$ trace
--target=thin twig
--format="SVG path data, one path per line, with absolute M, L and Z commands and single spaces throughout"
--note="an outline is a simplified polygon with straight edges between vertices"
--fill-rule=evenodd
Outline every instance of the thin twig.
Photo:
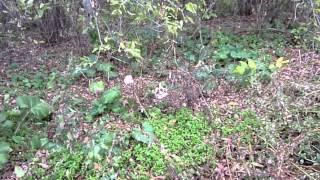
M 14 132 L 14 134 L 16 134 L 20 128 L 21 124 L 27 119 L 27 117 L 30 113 L 30 111 L 26 112 L 26 113 L 22 119 L 19 123 Z
M 309 178 L 313 180 L 316 180 L 316 178 L 314 178 L 311 176 L 304 170 L 298 166 L 294 163 L 291 162 L 292 166 L 293 165 L 299 170 L 303 173 Z

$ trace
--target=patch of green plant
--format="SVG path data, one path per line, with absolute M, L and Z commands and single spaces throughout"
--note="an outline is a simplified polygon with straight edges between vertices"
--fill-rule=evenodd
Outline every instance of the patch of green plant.
M 98 62 L 95 66 L 95 67 L 98 72 L 102 72 L 105 76 L 106 77 L 109 79 L 113 79 L 117 77 L 118 77 L 118 73 L 117 73 L 114 65 L 110 63 L 106 63 Z
M 240 60 L 249 59 L 254 59 L 259 57 L 259 53 L 257 51 L 249 50 L 244 49 L 244 47 L 240 46 L 224 45 L 226 46 L 221 46 L 215 53 L 213 57 L 213 59 L 218 60 L 216 61 L 220 62 L 225 65 L 231 62 L 236 60 L 236 61 Z
M 114 87 L 104 92 L 98 100 L 94 101 L 92 109 L 89 112 L 89 116 L 87 116 L 87 120 L 93 120 L 94 117 L 100 115 L 104 113 L 112 112 L 116 113 L 120 113 L 123 109 L 122 105 L 120 101 L 121 97 L 121 93 L 119 87 Z
M 199 115 L 194 115 L 188 110 L 184 109 L 179 111 L 174 115 L 168 116 L 162 115 L 159 110 L 153 110 L 150 114 L 151 118 L 149 122 L 154 128 L 156 137 L 168 152 L 167 156 L 171 154 L 173 158 L 172 160 L 179 170 L 183 170 L 188 167 L 193 166 L 199 165 L 207 160 L 212 155 L 213 151 L 204 141 L 205 136 L 212 130 L 206 119 Z
M 138 143 L 131 148 L 123 152 L 120 158 L 116 162 L 116 166 L 119 170 L 120 177 L 126 178 L 130 177 L 134 179 L 150 179 L 150 171 L 154 176 L 160 175 L 164 175 L 166 171 L 167 167 L 165 156 L 160 150 L 160 149 L 157 145 L 153 145 L 149 146 L 145 144 Z
M 36 89 L 42 89 L 46 88 L 46 84 L 47 80 L 46 78 L 47 76 L 42 74 L 41 72 L 38 72 L 34 75 L 27 75 L 29 74 L 21 75 L 13 75 L 11 78 L 11 83 L 15 86 L 23 86 L 24 88 L 31 89 L 31 88 Z
M 62 149 L 64 150 L 60 151 L 50 154 L 50 156 L 48 160 L 48 165 L 51 169 L 49 171 L 45 171 L 40 167 L 34 169 L 33 172 L 33 177 L 37 177 L 43 179 L 57 179 L 59 180 L 66 179 L 70 180 L 83 174 L 84 164 L 85 155 L 83 151 L 71 151 L 67 149 Z
M 230 137 L 230 136 L 234 137 L 239 138 L 242 142 L 249 143 L 253 141 L 256 134 L 261 126 L 261 122 L 257 117 L 255 113 L 250 111 L 244 111 L 239 114 L 235 114 L 234 117 L 237 119 L 233 119 L 233 118 L 223 122 L 223 124 L 221 124 L 219 128 L 221 131 L 223 136 L 226 137 Z
M 104 91 L 105 85 L 103 81 L 97 81 L 95 82 L 90 82 L 89 85 L 89 90 L 93 93 L 98 93 Z
M 211 50 L 210 46 L 204 45 L 207 42 L 201 41 L 198 39 L 188 39 L 185 41 L 181 42 L 181 49 L 184 59 L 191 63 L 195 64 L 200 61 L 205 61 L 209 59 L 212 53 L 211 54 Z
M 179 174 L 189 168 L 195 167 L 204 163 L 213 157 L 213 150 L 209 145 L 204 142 L 206 137 L 212 129 L 204 117 L 200 115 L 193 115 L 191 111 L 184 109 L 179 111 L 175 114 L 171 115 L 165 115 L 158 109 L 154 109 L 149 112 L 150 116 L 142 125 L 141 128 L 132 129 L 131 136 L 135 141 L 130 141 L 129 148 L 123 151 L 118 156 L 114 158 L 114 165 L 121 178 L 144 179 L 150 179 L 151 176 L 163 176 L 167 174 L 168 167 L 170 166 L 176 169 Z

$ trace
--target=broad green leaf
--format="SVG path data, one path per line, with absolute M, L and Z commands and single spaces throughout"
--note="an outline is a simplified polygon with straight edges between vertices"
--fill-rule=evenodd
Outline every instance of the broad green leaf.
M 191 2 L 187 3 L 185 6 L 187 11 L 192 12 L 190 13 L 196 14 L 197 12 L 196 13 L 197 9 L 197 5 Z
M 27 171 L 23 170 L 20 166 L 15 166 L 15 167 L 14 171 L 17 177 L 20 178 L 24 176 L 26 172 Z
M 142 125 L 144 131 L 148 133 L 153 133 L 154 131 L 154 130 L 150 123 L 146 122 L 145 121 Z
M 120 101 L 116 102 L 112 105 L 111 110 L 111 111 L 115 113 L 119 113 L 123 112 L 123 108 L 121 103 L 119 102 Z
M 110 72 L 104 75 L 107 75 L 109 79 L 113 79 L 117 77 L 118 77 L 118 73 L 113 71 Z
M 99 63 L 95 65 L 97 66 L 96 67 L 98 71 L 105 72 L 107 73 L 112 71 L 114 68 L 114 66 L 112 64 L 108 63 Z
M 10 120 L 5 120 L 7 121 L 2 122 L 1 126 L 3 127 L 1 128 L 10 129 L 14 126 L 14 122 Z
M 137 42 L 133 41 L 131 41 L 131 43 L 130 41 L 126 47 L 125 47 L 124 51 L 126 52 L 133 57 L 139 59 L 143 59 L 141 55 L 141 51 L 140 49 L 136 47 Z
M 0 123 L 1 123 L 7 120 L 7 113 L 3 112 L 1 112 L 0 115 Z
M 93 107 L 90 112 L 90 115 L 95 116 L 101 114 L 105 111 L 106 107 L 106 105 L 98 102 L 95 102 Z
M 51 108 L 47 103 L 43 102 L 41 102 L 40 98 L 35 96 L 19 96 L 16 101 L 19 108 L 24 109 L 29 109 L 30 111 L 36 118 L 41 119 L 45 118 L 46 117 L 50 114 L 50 110 Z
M 154 130 L 152 126 L 147 122 L 144 122 L 142 125 L 143 131 L 139 129 L 134 129 L 132 133 L 133 138 L 138 141 L 141 142 L 146 143 L 144 144 L 149 144 L 153 143 L 154 139 L 154 133 L 153 135 Z
M 51 107 L 46 103 L 44 102 L 42 102 L 35 105 L 35 106 L 31 108 L 31 110 L 32 114 L 38 118 L 38 119 L 42 119 L 47 117 L 49 116 Z
M 215 54 L 216 58 L 219 60 L 225 60 L 229 58 L 229 51 L 225 50 L 220 50 L 221 51 L 217 51 Z
M 18 98 L 17 96 L 16 102 L 19 107 L 20 108 L 24 109 L 27 108 L 31 108 L 35 106 L 35 105 L 40 103 L 41 101 L 39 97 L 33 96 L 19 96 Z
M 103 94 L 101 98 L 101 102 L 104 104 L 108 104 L 112 103 L 121 96 L 119 88 L 115 87 L 113 88 L 112 88 L 107 91 Z
M 25 139 L 24 137 L 18 136 L 12 136 L 12 140 L 16 143 L 19 144 L 23 144 Z
M 20 7 L 25 8 L 25 0 L 19 0 L 18 3 Z
M 89 90 L 94 93 L 102 92 L 104 90 L 105 86 L 104 82 L 103 81 L 100 81 L 96 82 L 91 82 L 89 86 Z
M 0 168 L 1 170 L 1 166 L 5 164 L 8 160 L 8 154 L 6 153 L 0 152 Z
M 0 142 L 0 153 L 7 153 L 12 151 L 12 149 L 11 149 L 9 144 L 5 142 Z
M 138 141 L 141 142 L 145 143 L 146 144 L 150 144 L 152 142 L 149 136 L 144 134 L 143 133 L 141 130 L 137 129 L 135 129 L 132 134 L 133 138 Z
M 41 148 L 41 141 L 39 136 L 35 135 L 36 136 L 33 136 L 31 140 L 31 144 L 30 144 L 32 149 L 36 150 L 37 149 Z
M 9 145 L 8 143 L 4 142 L 0 142 L 0 170 L 2 166 L 8 161 L 9 153 L 9 152 L 13 151 L 12 150 Z
M 100 144 L 103 149 L 108 149 L 112 146 L 113 140 L 113 136 L 114 138 L 113 134 L 109 133 L 106 133 L 102 135 L 99 140 L 102 142 Z

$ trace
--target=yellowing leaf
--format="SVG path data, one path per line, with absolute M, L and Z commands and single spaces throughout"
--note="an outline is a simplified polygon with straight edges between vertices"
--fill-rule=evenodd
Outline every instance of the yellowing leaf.
M 245 72 L 248 66 L 246 62 L 240 61 L 240 65 L 239 65 L 234 69 L 234 73 L 236 73 L 240 75 L 243 75 Z
M 284 57 L 281 57 L 277 59 L 275 65 L 277 68 L 280 68 L 289 63 L 289 60 L 284 60 Z
M 252 60 L 248 60 L 248 65 L 251 70 L 256 70 L 257 66 L 256 67 L 256 62 Z
M 190 13 L 196 14 L 197 9 L 197 5 L 191 2 L 187 3 L 185 6 L 187 11 L 192 12 Z

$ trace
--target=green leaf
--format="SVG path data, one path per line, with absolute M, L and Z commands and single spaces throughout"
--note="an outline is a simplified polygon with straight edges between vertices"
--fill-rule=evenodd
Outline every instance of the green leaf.
M 31 108 L 35 106 L 37 104 L 41 102 L 40 98 L 35 96 L 19 96 L 18 98 L 17 96 L 16 102 L 19 107 L 20 108 L 24 109 L 27 108 Z
M 39 136 L 36 135 L 32 137 L 31 142 L 31 148 L 35 150 L 41 148 L 41 141 Z
M 237 51 L 232 51 L 230 55 L 231 55 L 232 58 L 237 59 L 247 59 L 249 57 L 249 53 L 245 51 L 241 50 Z
M 110 133 L 106 133 L 102 135 L 99 140 L 100 140 L 101 143 L 100 144 L 103 149 L 109 149 L 112 145 L 114 136 L 112 136 L 114 135 Z
M 99 72 L 103 72 L 104 74 L 105 75 L 110 79 L 117 77 L 118 77 L 118 73 L 114 71 L 116 70 L 113 69 L 115 69 L 114 65 L 109 63 L 98 63 L 96 64 L 96 68 Z
M 94 82 L 90 83 L 89 88 L 90 91 L 94 93 L 102 92 L 104 90 L 105 86 L 104 82 L 102 81 L 97 81 L 99 82 Z
M 90 115 L 92 116 L 96 116 L 103 113 L 105 111 L 106 107 L 106 105 L 104 104 L 98 103 L 100 102 L 95 102 L 92 109 L 91 108 Z
M 119 101 L 117 102 L 116 102 L 110 107 L 112 112 L 116 113 L 120 113 L 123 112 L 123 108 L 121 103 Z
M 132 133 L 133 138 L 138 141 L 141 142 L 145 143 L 146 144 L 152 144 L 154 140 L 154 133 L 153 135 L 154 130 L 152 126 L 147 122 L 145 122 L 142 124 L 143 130 L 142 132 L 140 129 L 134 129 Z
M 8 160 L 8 154 L 6 153 L 1 153 L 0 151 L 0 170 L 1 168 Z
M 154 132 L 154 130 L 150 123 L 146 122 L 145 121 L 142 125 L 144 131 L 150 134 Z
M 146 143 L 144 144 L 149 144 L 150 141 L 149 140 L 148 136 L 143 134 L 141 130 L 137 129 L 135 129 L 132 134 L 133 138 L 138 141 L 141 142 Z
M 192 12 L 190 13 L 196 14 L 197 12 L 196 13 L 197 9 L 197 5 L 191 2 L 187 3 L 185 6 L 187 11 Z
M 1 123 L 7 120 L 7 113 L 3 112 L 1 112 L 0 115 L 0 123 Z
M 4 142 L 0 142 L 0 170 L 2 166 L 8 161 L 9 153 L 9 152 L 13 151 L 12 150 L 9 145 L 8 143 Z
M 100 102 L 102 102 L 104 104 L 110 104 L 115 102 L 115 99 L 116 101 L 119 97 L 120 99 L 121 94 L 119 88 L 117 87 L 113 87 L 115 88 L 112 88 L 105 92 L 102 96 Z
M 26 172 L 27 171 L 23 170 L 20 166 L 15 166 L 15 167 L 14 171 L 17 177 L 20 178 L 24 176 Z
M 38 119 L 42 119 L 47 117 L 49 116 L 51 107 L 46 103 L 44 102 L 42 102 L 38 104 L 31 108 L 31 110 L 32 114 L 38 118 Z
M 8 120 L 3 122 L 2 122 L 1 126 L 3 127 L 1 128 L 7 129 L 7 130 L 12 128 L 14 126 L 14 122 L 10 120 Z
M 94 145 L 93 149 L 88 153 L 88 155 L 89 159 L 96 160 L 98 161 L 103 159 L 103 158 L 100 153 L 101 153 L 101 147 L 98 145 Z
M 11 149 L 9 144 L 5 142 L 0 142 L 0 153 L 7 153 L 12 151 L 12 149 Z
M 25 139 L 24 137 L 18 136 L 12 136 L 12 140 L 16 143 L 19 144 L 23 144 Z
M 96 67 L 98 71 L 105 72 L 107 73 L 112 71 L 114 68 L 114 66 L 112 64 L 108 63 L 99 63 L 95 65 L 97 66 Z
M 51 107 L 46 103 L 41 101 L 39 97 L 31 96 L 19 96 L 16 101 L 19 108 L 24 109 L 28 109 L 36 118 L 41 119 L 45 118 L 46 117 L 50 114 Z

